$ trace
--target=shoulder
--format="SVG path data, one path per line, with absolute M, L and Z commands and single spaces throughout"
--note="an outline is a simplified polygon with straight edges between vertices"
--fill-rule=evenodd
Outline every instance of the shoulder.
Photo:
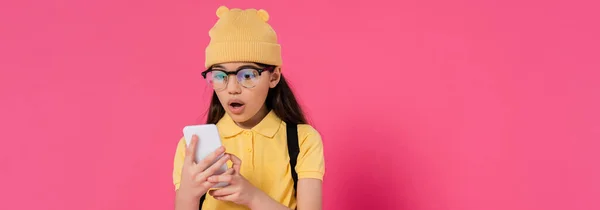
M 176 191 L 178 189 L 180 185 L 181 173 L 183 167 L 183 163 L 185 158 L 186 147 L 186 143 L 184 138 L 181 138 L 178 142 L 177 144 L 175 153 L 173 161 L 173 173 L 172 171 L 173 183 L 173 185 L 174 183 Z
M 183 137 L 181 137 L 178 142 L 177 145 L 178 150 L 180 148 L 186 148 L 186 139 Z
M 311 178 L 316 179 L 322 180 L 325 171 L 324 154 L 323 149 L 323 144 L 320 132 L 316 130 L 313 126 L 306 124 L 302 124 L 298 126 L 299 143 L 300 151 L 297 162 L 296 169 L 299 179 Z
M 309 137 L 318 138 L 320 139 L 321 137 L 320 133 L 311 125 L 309 124 L 302 124 L 298 125 L 298 132 L 300 137 L 303 138 Z
M 185 157 L 186 147 L 187 147 L 186 142 L 184 137 L 181 137 L 178 142 L 176 146 L 176 158 L 183 158 L 184 155 Z
M 312 125 L 308 124 L 299 124 L 298 127 L 298 132 L 300 144 L 310 144 L 312 145 L 316 144 L 318 145 L 322 144 L 322 138 L 320 132 L 313 127 Z

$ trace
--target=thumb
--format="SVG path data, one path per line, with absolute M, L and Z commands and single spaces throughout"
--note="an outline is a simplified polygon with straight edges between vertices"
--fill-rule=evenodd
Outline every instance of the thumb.
M 232 154 L 230 154 L 230 158 L 232 162 L 232 167 L 235 171 L 236 174 L 239 174 L 240 172 L 240 170 L 242 162 L 238 157 Z
M 199 139 L 196 135 L 193 135 L 189 145 L 187 146 L 184 160 L 185 164 L 193 164 L 194 162 L 195 155 L 196 151 L 196 149 Z

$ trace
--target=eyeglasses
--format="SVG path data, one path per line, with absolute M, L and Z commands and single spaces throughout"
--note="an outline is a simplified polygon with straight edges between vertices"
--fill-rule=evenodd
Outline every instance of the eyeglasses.
M 240 85 L 246 88 L 252 88 L 256 86 L 259 82 L 259 78 L 264 71 L 272 71 L 275 69 L 271 66 L 264 68 L 260 68 L 249 66 L 244 66 L 237 70 L 232 72 L 228 72 L 224 70 L 216 69 L 209 68 L 208 70 L 202 72 L 201 74 L 208 84 L 212 86 L 214 90 L 219 91 L 224 89 L 227 87 L 229 75 L 236 75 L 237 80 Z

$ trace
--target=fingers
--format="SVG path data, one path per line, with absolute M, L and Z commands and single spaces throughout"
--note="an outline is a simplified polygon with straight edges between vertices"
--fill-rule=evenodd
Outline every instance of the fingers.
M 230 169 L 226 169 L 228 170 L 222 174 L 224 175 L 233 175 L 235 171 L 233 168 L 228 168 Z
M 235 171 L 236 174 L 239 174 L 240 172 L 240 170 L 242 162 L 238 157 L 232 154 L 230 154 L 232 162 L 232 167 Z
M 199 140 L 197 136 L 195 135 L 193 135 L 190 143 L 186 148 L 185 156 L 184 161 L 185 164 L 193 164 L 195 155 L 196 147 Z
M 231 183 L 233 181 L 234 175 L 228 174 L 222 174 L 220 175 L 212 176 L 208 178 L 208 181 L 211 182 L 216 183 L 220 182 L 224 182 Z
M 201 180 L 206 182 L 203 182 L 203 186 L 207 188 L 211 188 L 218 184 L 219 183 L 217 179 L 217 182 L 212 182 L 207 178 L 205 180 Z M 231 167 L 230 169 L 229 169 L 225 172 L 222 174 L 220 175 L 233 175 L 234 171 Z
M 235 193 L 236 191 L 236 189 L 232 187 L 226 187 L 219 189 L 210 191 L 209 194 L 214 197 L 217 198 L 222 198 L 226 200 L 227 198 L 227 196 L 229 196 Z
M 230 168 L 222 174 L 220 175 L 216 175 L 210 177 L 224 176 L 233 176 L 235 171 L 234 170 L 233 168 Z M 209 177 L 210 178 L 206 178 L 206 182 L 208 183 L 212 183 L 211 187 L 221 182 L 219 178 L 212 178 L 212 179 Z M 233 180 L 233 177 L 229 178 L 224 178 L 221 180 Z M 230 183 L 229 181 L 228 183 Z M 212 180 L 214 181 L 211 181 Z
M 222 196 L 213 196 L 216 200 L 225 201 L 233 201 L 235 199 L 236 195 L 236 194 L 231 193 L 233 194 L 230 194 Z
M 209 189 L 216 185 L 218 183 L 214 183 L 206 181 L 207 182 L 204 182 L 201 184 L 204 188 Z
M 201 170 L 203 171 L 211 165 L 216 159 L 218 157 L 225 152 L 225 148 L 222 146 L 210 154 L 199 163 L 197 164 L 199 165 Z
M 198 178 L 201 179 L 205 179 L 210 176 L 214 174 L 218 170 L 230 159 L 230 155 L 226 154 L 227 155 L 222 156 L 218 161 L 213 164 L 208 168 L 202 172 L 202 175 Z

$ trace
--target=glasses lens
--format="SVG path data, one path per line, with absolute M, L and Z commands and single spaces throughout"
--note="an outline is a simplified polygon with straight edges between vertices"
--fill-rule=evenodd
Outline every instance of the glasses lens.
M 215 89 L 221 89 L 225 87 L 227 82 L 227 74 L 221 71 L 210 71 L 212 72 L 208 72 L 206 76 L 208 83 Z
M 237 79 L 240 84 L 245 87 L 249 88 L 253 87 L 257 84 L 259 76 L 259 74 L 257 70 L 253 69 L 244 69 L 240 71 L 239 71 L 237 75 Z

